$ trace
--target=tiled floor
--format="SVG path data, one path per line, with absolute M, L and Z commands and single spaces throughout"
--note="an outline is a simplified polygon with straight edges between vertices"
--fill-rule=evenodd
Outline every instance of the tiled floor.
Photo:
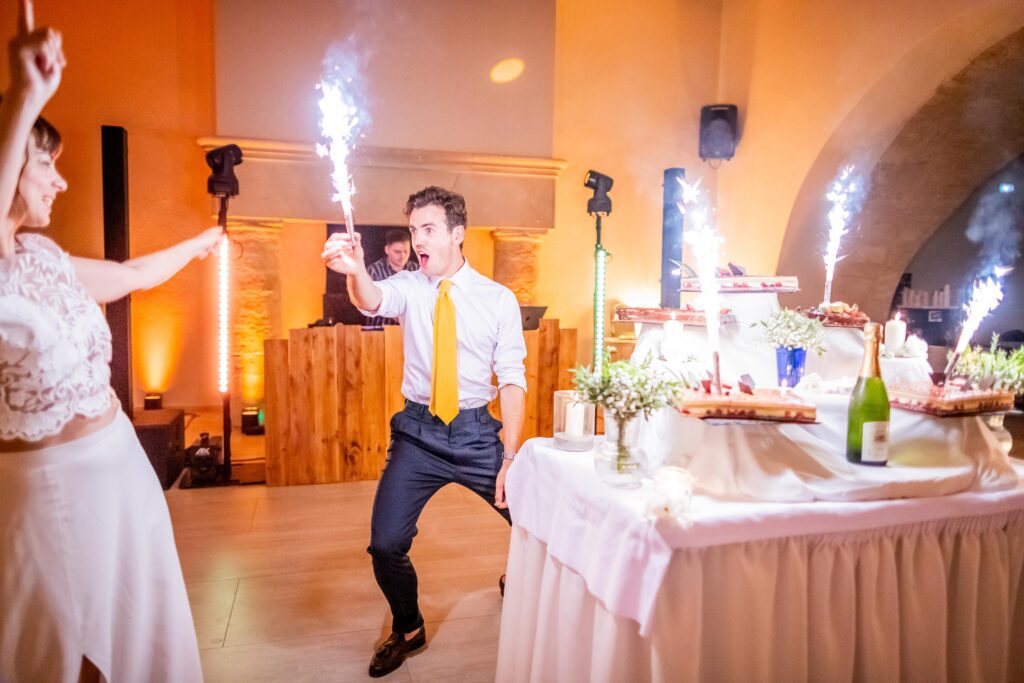
M 368 553 L 369 518 L 376 481 L 344 484 L 271 488 L 256 486 L 168 491 L 167 495 L 199 640 L 207 681 L 364 681 L 369 660 L 376 643 L 390 630 L 388 607 L 374 580 Z M 473 493 L 451 485 L 435 496 L 422 516 L 412 554 L 420 579 L 421 608 L 427 621 L 428 646 L 385 681 L 492 681 L 494 677 L 501 603 L 496 580 L 504 572 L 509 534 L 506 522 Z

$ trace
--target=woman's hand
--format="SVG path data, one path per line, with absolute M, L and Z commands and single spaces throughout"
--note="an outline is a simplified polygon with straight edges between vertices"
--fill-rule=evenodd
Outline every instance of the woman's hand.
M 343 233 L 339 232 L 331 235 L 325 243 L 322 258 L 326 266 L 336 272 L 347 275 L 355 275 L 365 270 L 364 251 L 361 245 L 361 235 L 357 233 Z
M 224 236 L 224 232 L 222 228 L 218 227 L 212 227 L 204 231 L 192 239 L 193 245 L 195 249 L 195 258 L 204 259 L 218 248 Z
M 9 56 L 11 76 L 11 92 L 24 94 L 37 99 L 40 105 L 49 100 L 58 88 L 66 62 L 62 49 L 62 37 L 59 32 L 47 27 L 34 29 L 33 9 L 32 0 L 21 0 L 19 9 L 18 28 L 16 35 L 9 43 Z

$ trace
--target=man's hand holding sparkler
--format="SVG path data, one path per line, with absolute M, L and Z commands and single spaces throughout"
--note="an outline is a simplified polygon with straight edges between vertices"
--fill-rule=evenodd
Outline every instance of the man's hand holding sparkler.
M 358 275 L 360 271 L 366 272 L 364 260 L 364 251 L 361 244 L 361 235 L 357 233 L 343 233 L 339 232 L 331 235 L 326 241 L 322 255 L 322 259 L 327 267 L 336 272 L 346 275 Z
M 326 266 L 333 271 L 346 275 L 349 295 L 353 304 L 365 311 L 374 312 L 379 308 L 382 298 L 381 290 L 375 285 L 365 266 L 364 253 L 361 243 L 361 235 L 355 232 L 333 233 L 325 243 L 322 258 Z

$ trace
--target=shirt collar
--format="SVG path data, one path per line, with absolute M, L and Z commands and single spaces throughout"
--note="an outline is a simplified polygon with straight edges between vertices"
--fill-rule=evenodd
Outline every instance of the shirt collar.
M 426 276 L 428 281 L 433 287 L 437 288 L 442 279 L 450 279 L 454 285 L 463 288 L 468 287 L 476 272 L 470 265 L 468 259 L 464 259 L 464 263 L 455 273 L 447 278 L 436 276 Z M 422 269 L 418 272 L 423 273 Z

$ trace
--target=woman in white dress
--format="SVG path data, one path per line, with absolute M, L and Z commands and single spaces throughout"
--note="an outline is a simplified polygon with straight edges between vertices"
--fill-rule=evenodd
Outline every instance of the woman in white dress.
M 31 0 L 23 0 L 17 36 L 10 42 L 11 86 L 0 102 L 0 352 L 0 681 L 199 681 L 202 677 L 194 628 L 162 490 L 131 425 L 109 389 L 110 332 L 98 305 L 165 281 L 193 259 L 207 255 L 221 240 L 216 227 L 163 251 L 121 263 L 72 258 L 46 236 L 22 233 L 21 229 L 47 227 L 54 198 L 68 187 L 54 165 L 61 148 L 59 133 L 38 115 L 58 87 L 65 63 L 59 33 L 46 28 L 33 30 Z

